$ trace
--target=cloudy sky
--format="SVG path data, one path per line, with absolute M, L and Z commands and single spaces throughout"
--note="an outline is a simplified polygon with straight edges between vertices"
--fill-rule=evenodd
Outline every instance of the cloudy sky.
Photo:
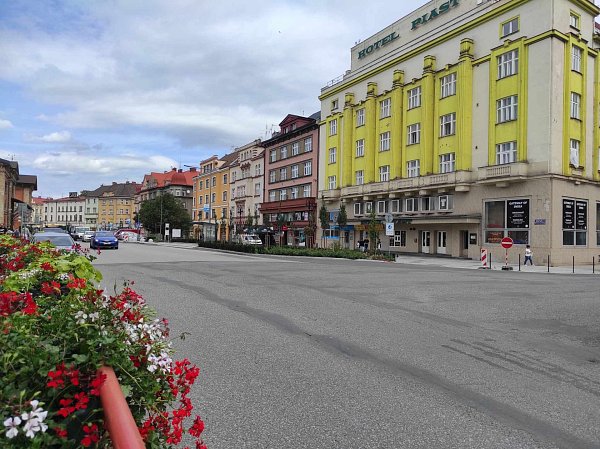
M 350 68 L 350 48 L 421 5 L 425 0 L 386 1 L 328 0 L 255 1 L 173 0 L 13 0 L 0 2 L 0 158 L 18 160 L 21 174 L 38 175 L 38 195 L 56 197 L 114 181 L 141 181 L 145 173 L 192 165 L 214 154 L 223 155 L 235 147 L 263 137 L 289 113 L 307 116 L 319 110 L 319 89 Z

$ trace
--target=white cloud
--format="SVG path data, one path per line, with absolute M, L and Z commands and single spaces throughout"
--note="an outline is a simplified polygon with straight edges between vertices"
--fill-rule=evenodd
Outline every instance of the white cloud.
M 0 119 L 0 129 L 6 129 L 13 128 L 13 124 L 8 120 Z
M 25 140 L 29 142 L 52 143 L 65 143 L 71 141 L 71 133 L 68 131 L 61 131 L 59 132 L 54 132 L 46 135 L 40 136 L 36 136 L 26 135 Z

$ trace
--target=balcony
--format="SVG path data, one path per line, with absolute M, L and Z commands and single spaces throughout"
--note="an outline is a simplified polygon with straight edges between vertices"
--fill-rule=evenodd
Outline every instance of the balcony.
M 482 167 L 478 168 L 478 181 L 481 183 L 495 183 L 501 185 L 514 182 L 521 182 L 528 176 L 528 163 L 522 162 Z
M 326 200 L 334 200 L 340 198 L 340 189 L 337 189 L 333 190 L 325 190 L 320 192 L 321 197 Z

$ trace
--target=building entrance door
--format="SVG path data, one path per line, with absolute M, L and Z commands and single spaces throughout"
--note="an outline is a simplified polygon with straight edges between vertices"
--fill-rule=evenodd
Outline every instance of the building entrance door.
M 429 254 L 430 252 L 430 248 L 431 232 L 429 231 L 421 231 L 421 252 Z
M 447 248 L 446 250 L 447 242 L 447 232 L 445 231 L 437 231 L 437 253 L 440 254 L 447 254 Z

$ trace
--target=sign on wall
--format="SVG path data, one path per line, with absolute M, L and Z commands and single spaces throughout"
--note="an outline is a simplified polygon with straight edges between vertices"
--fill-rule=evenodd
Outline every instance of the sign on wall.
M 564 225 L 562 225 L 563 229 L 575 229 L 575 217 L 574 219 L 575 211 L 575 201 L 570 199 L 563 199 L 563 216 L 562 220 Z
M 581 201 L 576 201 L 575 208 L 576 206 L 576 229 L 585 230 L 587 229 L 587 202 Z
M 507 228 L 529 228 L 529 199 L 520 199 L 518 200 L 507 200 Z

